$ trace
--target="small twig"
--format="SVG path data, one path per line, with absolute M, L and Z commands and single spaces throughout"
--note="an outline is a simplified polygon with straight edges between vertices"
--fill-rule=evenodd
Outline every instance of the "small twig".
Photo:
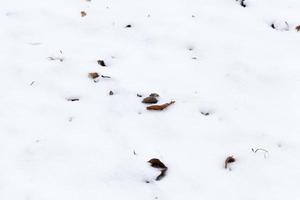
M 264 153 L 264 158 L 267 158 L 267 155 L 269 155 L 269 151 L 266 150 L 261 148 L 255 149 L 252 148 L 252 150 L 251 148 L 252 152 L 257 153 L 259 151 L 263 151 Z
M 59 60 L 61 62 L 65 61 L 64 60 L 64 58 L 60 57 L 48 57 L 48 59 L 52 61 Z
M 81 100 L 78 98 L 67 98 L 67 101 L 71 101 L 72 102 Z
M 286 30 L 287 32 L 290 28 L 289 24 L 287 24 L 289 23 L 285 21 L 286 26 L 287 26 Z
M 112 78 L 109 76 L 101 75 L 102 78 Z

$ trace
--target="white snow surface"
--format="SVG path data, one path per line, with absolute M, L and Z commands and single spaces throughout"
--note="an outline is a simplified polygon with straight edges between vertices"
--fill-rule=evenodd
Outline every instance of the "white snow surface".
M 300 197 L 299 183 L 300 179 L 300 55 L 300 33 L 294 29 L 300 24 L 300 0 L 246 0 L 247 7 L 242 7 L 236 0 L 90 0 L 0 0 L 0 200 L 7 200 L 187 200 L 294 200 Z M 163 111 L 148 111 L 137 93 L 145 97 L 153 92 L 160 94 L 159 104 L 175 100 L 175 104 Z M 147 161 L 156 157 L 169 167 L 168 173 L 161 181 L 154 181 L 159 171 L 151 167 Z M 109 79 L 101 78 L 96 83 L 87 76 L 91 71 L 112 77 Z M 230 164 L 230 169 L 224 169 L 224 161 L 229 156 L 234 156 L 236 162 Z M 104 60 L 108 67 L 97 65 L 99 59 Z M 68 98 L 79 98 L 79 101 L 67 101 Z M 85 11 L 87 15 L 81 18 L 80 11 Z M 207 117 L 200 112 L 210 112 Z M 113 91 L 115 95 L 109 95 L 109 91 Z M 125 28 L 129 23 L 133 27 Z

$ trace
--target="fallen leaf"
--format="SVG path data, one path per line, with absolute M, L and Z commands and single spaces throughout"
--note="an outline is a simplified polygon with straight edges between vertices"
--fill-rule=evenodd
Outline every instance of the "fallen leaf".
M 84 11 L 79 12 L 81 13 L 81 17 L 84 17 L 88 14 Z
M 228 167 L 228 164 L 231 163 L 235 162 L 237 160 L 232 156 L 230 156 L 226 158 L 225 163 L 225 169 L 229 168 Z
M 150 110 L 163 110 L 170 106 L 171 105 L 175 103 L 175 101 L 171 101 L 170 103 L 166 103 L 161 105 L 155 105 L 149 106 L 145 109 Z
M 89 77 L 93 79 L 95 79 L 99 77 L 100 75 L 96 72 L 91 72 L 90 74 L 89 72 Z
M 106 65 L 104 61 L 105 60 L 98 60 L 97 63 L 102 66 L 105 67 Z
M 154 169 L 155 168 L 160 169 L 161 172 L 160 175 L 157 176 L 155 180 L 158 181 L 162 179 L 164 176 L 165 178 L 166 173 L 168 169 L 168 167 L 158 159 L 156 158 L 154 158 L 148 161 Z
M 142 103 L 149 104 L 154 104 L 158 102 L 158 101 L 156 97 L 149 96 L 149 97 L 144 98 L 142 102 Z

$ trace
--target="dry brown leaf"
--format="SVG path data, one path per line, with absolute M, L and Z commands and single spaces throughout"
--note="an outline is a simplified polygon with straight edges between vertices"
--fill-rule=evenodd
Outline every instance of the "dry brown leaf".
M 149 106 L 145 109 L 150 110 L 159 110 L 160 111 L 165 109 L 171 105 L 175 103 L 175 101 L 171 101 L 170 103 L 166 103 L 161 105 L 155 105 Z
M 154 158 L 148 161 L 154 169 L 155 168 L 160 169 L 161 173 L 156 177 L 156 181 L 158 181 L 162 179 L 164 176 L 165 178 L 166 173 L 168 169 L 168 167 L 158 159 L 156 158 Z
M 142 103 L 149 104 L 154 104 L 158 102 L 157 98 L 152 96 L 150 96 L 145 98 L 144 98 L 142 102 Z
M 232 156 L 230 156 L 226 158 L 225 163 L 225 169 L 229 168 L 228 167 L 228 164 L 231 163 L 235 162 L 237 160 Z
M 106 65 L 104 61 L 105 60 L 98 60 L 97 63 L 102 66 L 105 67 Z
M 88 14 L 84 11 L 79 12 L 81 13 L 81 17 L 84 17 Z
M 96 72 L 92 72 L 90 73 L 89 74 L 89 78 L 95 79 L 99 77 L 100 75 Z

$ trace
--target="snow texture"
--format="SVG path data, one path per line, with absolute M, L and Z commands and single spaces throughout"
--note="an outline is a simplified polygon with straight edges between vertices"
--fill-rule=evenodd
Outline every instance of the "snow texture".
M 64 0 L 0 0 L 0 164 L 0 200 L 7 200 L 178 200 L 292 200 L 300 197 L 299 183 L 300 177 L 300 124 L 300 33 L 294 28 L 300 24 L 300 0 L 244 0 L 246 7 L 241 6 L 241 1 L 231 0 Z M 149 111 L 141 101 L 152 92 L 159 93 L 159 104 L 176 101 L 173 105 L 162 111 Z M 158 157 L 168 168 L 166 176 L 159 181 L 154 181 L 160 170 L 151 167 L 147 161 Z M 87 76 L 92 71 L 111 78 L 100 77 L 95 81 Z M 226 170 L 223 163 L 229 155 L 236 159 Z M 98 65 L 97 60 L 105 61 L 106 66 Z

